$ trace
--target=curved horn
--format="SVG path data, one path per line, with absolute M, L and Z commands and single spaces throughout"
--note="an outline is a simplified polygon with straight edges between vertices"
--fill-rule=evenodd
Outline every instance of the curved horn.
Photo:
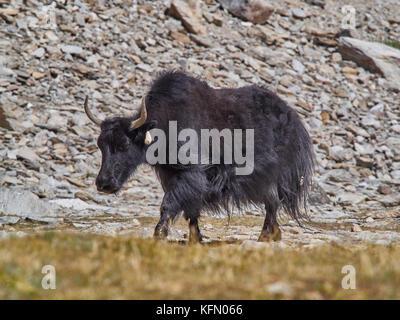
M 93 115 L 88 106 L 88 96 L 86 96 L 84 104 L 84 108 L 85 112 L 90 120 L 97 125 L 100 126 L 101 122 L 100 120 Z
M 140 117 L 137 119 L 132 121 L 131 125 L 131 129 L 136 129 L 143 125 L 145 122 L 147 118 L 147 112 L 145 100 L 145 97 L 142 98 L 141 106 L 141 110 Z

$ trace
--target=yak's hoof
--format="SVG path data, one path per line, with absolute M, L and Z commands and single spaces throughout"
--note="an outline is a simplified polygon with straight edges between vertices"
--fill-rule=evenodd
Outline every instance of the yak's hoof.
M 156 226 L 154 233 L 154 238 L 159 240 L 166 239 L 168 235 L 168 228 L 167 228 L 160 226 Z
M 189 235 L 189 243 L 193 244 L 200 243 L 201 243 L 203 238 L 201 234 L 197 234 L 199 235 Z
M 266 242 L 277 241 L 281 240 L 282 236 L 280 228 L 277 226 L 275 227 L 274 227 L 272 232 L 265 229 L 262 230 L 258 240 L 260 242 Z
M 189 228 L 189 243 L 193 244 L 198 243 L 200 243 L 202 240 L 202 236 L 197 226 L 194 226 L 190 225 Z

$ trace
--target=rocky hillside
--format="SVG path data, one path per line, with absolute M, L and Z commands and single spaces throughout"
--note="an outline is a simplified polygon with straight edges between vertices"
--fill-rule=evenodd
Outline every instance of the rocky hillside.
M 16 225 L 26 218 L 88 231 L 113 233 L 136 228 L 139 235 L 151 234 L 151 230 L 137 217 L 156 217 L 163 193 L 151 170 L 145 167 L 129 183 L 118 198 L 97 194 L 93 183 L 101 160 L 96 144 L 98 129 L 87 119 L 82 107 L 85 95 L 89 95 L 92 108 L 102 117 L 134 112 L 153 77 L 161 70 L 180 68 L 200 77 L 216 87 L 236 87 L 251 84 L 263 85 L 276 92 L 298 111 L 310 131 L 318 163 L 312 197 L 312 213 L 316 221 L 327 223 L 340 218 L 357 231 L 362 226 L 379 227 L 398 224 L 396 206 L 400 205 L 400 49 L 400 5 L 398 1 L 365 0 L 351 1 L 355 14 L 355 29 L 344 29 L 343 1 L 330 0 L 240 1 L 215 0 L 195 1 L 92 1 L 52 1 L 47 6 L 36 0 L 0 0 L 0 192 L 3 232 L 16 230 Z M 47 208 L 33 209 L 28 206 L 36 201 Z M 400 239 L 397 234 L 383 235 L 389 239 Z M 340 236 L 340 232 L 332 232 L 331 237 Z M 243 229 L 239 234 L 253 234 Z M 296 228 L 288 221 L 288 228 Z M 184 237 L 177 230 L 176 237 Z

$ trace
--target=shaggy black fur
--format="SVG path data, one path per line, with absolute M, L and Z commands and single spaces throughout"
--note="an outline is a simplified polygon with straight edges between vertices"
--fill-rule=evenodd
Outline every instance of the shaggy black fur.
M 200 129 L 254 129 L 254 172 L 249 175 L 236 175 L 234 171 L 236 164 L 227 165 L 223 164 L 206 165 L 158 164 L 153 166 L 162 184 L 165 194 L 161 208 L 161 218 L 154 234 L 165 238 L 168 232 L 168 223 L 183 211 L 185 218 L 190 220 L 191 232 L 197 228 L 197 220 L 202 211 L 229 211 L 234 207 L 241 209 L 251 204 L 266 206 L 266 218 L 263 229 L 264 237 L 277 231 L 276 215 L 281 206 L 287 214 L 298 221 L 305 216 L 306 202 L 313 169 L 313 154 L 309 136 L 297 113 L 274 93 L 265 88 L 255 85 L 234 89 L 213 89 L 204 82 L 179 71 L 170 71 L 161 74 L 152 84 L 146 98 L 148 117 L 145 125 L 135 130 L 129 130 L 129 124 L 133 118 L 114 118 L 105 120 L 102 124 L 98 144 L 102 152 L 102 166 L 96 183 L 100 191 L 113 192 L 117 191 L 140 164 L 146 163 L 145 154 L 148 146 L 144 144 L 145 132 L 155 127 L 163 130 L 168 133 L 170 121 L 177 121 L 178 129 L 191 128 L 200 133 Z

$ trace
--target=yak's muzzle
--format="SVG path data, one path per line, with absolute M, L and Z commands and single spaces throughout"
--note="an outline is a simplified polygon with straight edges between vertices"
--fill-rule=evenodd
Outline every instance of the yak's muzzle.
M 120 187 L 114 178 L 98 176 L 96 180 L 96 182 L 97 190 L 100 192 L 109 193 L 113 193 L 117 192 L 120 188 Z

